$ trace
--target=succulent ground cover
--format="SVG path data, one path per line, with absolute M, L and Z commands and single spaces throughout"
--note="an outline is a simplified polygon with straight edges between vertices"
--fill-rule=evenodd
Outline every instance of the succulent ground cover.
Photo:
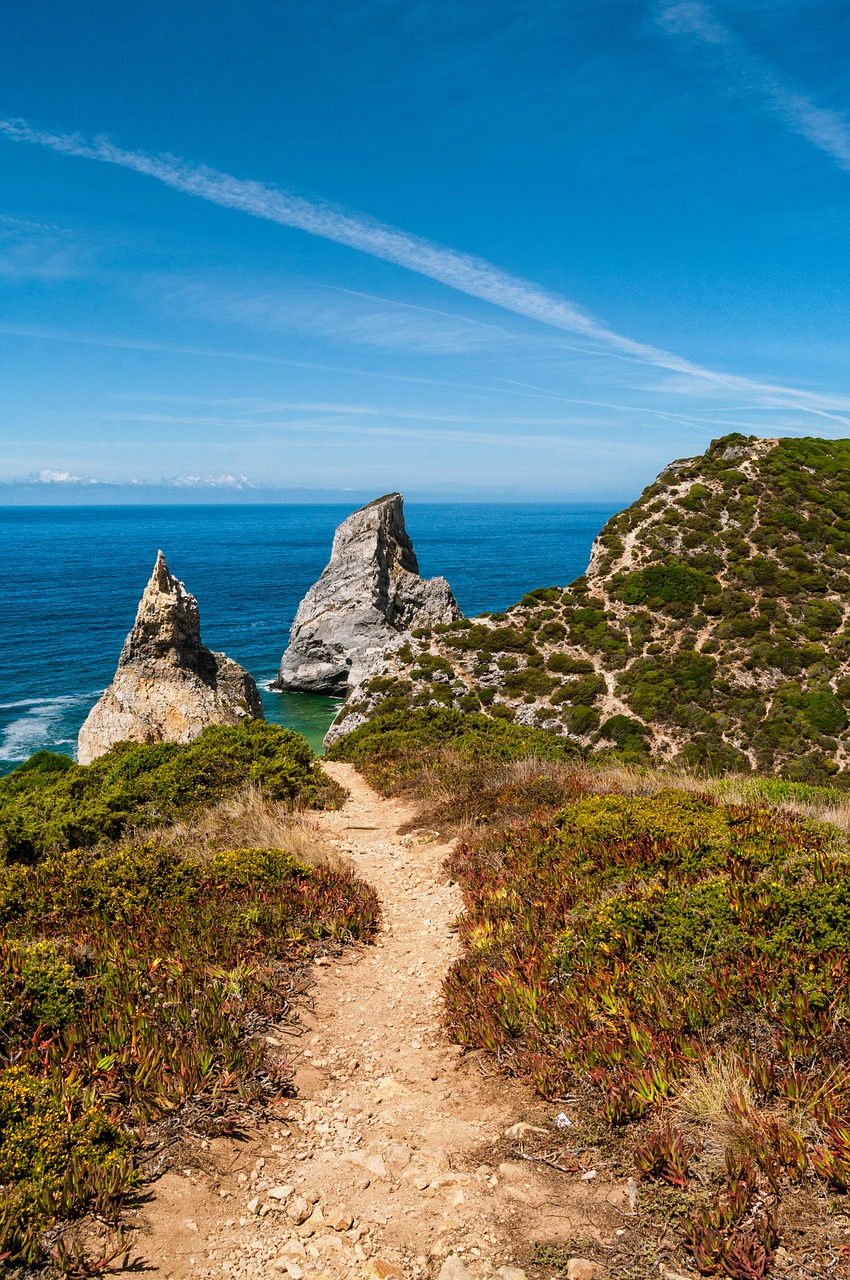
M 576 774 L 574 797 L 557 813 L 459 846 L 449 867 L 464 891 L 466 910 L 458 925 L 465 953 L 445 982 L 448 1025 L 461 1043 L 486 1049 L 509 1071 L 531 1082 L 547 1098 L 573 1098 L 574 1125 L 566 1142 L 600 1150 L 616 1169 L 642 1179 L 641 1202 L 675 1230 L 684 1255 L 701 1274 L 748 1280 L 768 1273 L 780 1242 L 795 1243 L 807 1229 L 823 1242 L 832 1237 L 831 1214 L 843 1212 L 850 1183 L 850 885 L 848 857 L 838 830 L 767 806 L 722 803 L 712 796 L 672 789 L 645 796 L 593 793 Z
M 610 520 L 596 540 L 587 574 L 568 586 L 535 589 L 502 615 L 483 615 L 418 633 L 389 659 L 384 672 L 352 693 L 341 714 L 340 727 L 356 725 L 379 710 L 441 705 L 535 726 L 569 737 L 584 752 L 636 760 L 649 756 L 712 770 L 775 772 L 794 780 L 819 784 L 848 771 L 850 684 L 850 442 L 809 439 L 763 440 L 734 434 L 715 441 L 703 456 L 671 464 L 634 504 Z
M 210 1134 L 226 1132 L 287 1089 L 289 1067 L 264 1039 L 267 1028 L 288 1018 L 299 966 L 319 939 L 340 943 L 370 936 L 379 910 L 373 891 L 343 867 L 311 866 L 279 848 L 192 850 L 184 816 L 244 784 L 246 776 L 293 803 L 310 803 L 326 791 L 305 743 L 295 735 L 261 725 L 259 731 L 213 730 L 188 747 L 119 749 L 83 770 L 43 755 L 0 783 L 6 831 L 27 831 L 26 839 L 8 839 L 0 873 L 0 1264 L 36 1264 L 48 1257 L 67 1272 L 75 1265 L 60 1226 L 90 1209 L 112 1222 L 139 1178 L 138 1159 L 183 1123 Z M 140 815 L 142 826 L 165 813 L 183 814 L 182 840 L 110 838 Z M 66 847 L 73 831 L 87 835 L 87 847 Z M 32 838 L 39 830 L 33 810 L 52 837 Z M 13 825 L 22 810 L 29 825 Z M 96 815 L 105 815 L 100 840 Z

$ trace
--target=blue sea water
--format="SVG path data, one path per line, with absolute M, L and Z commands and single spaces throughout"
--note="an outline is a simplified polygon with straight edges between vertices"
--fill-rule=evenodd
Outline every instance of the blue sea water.
M 0 508 L 0 773 L 6 772 L 41 747 L 73 754 L 79 726 L 110 680 L 158 549 L 162 547 L 171 570 L 199 600 L 203 641 L 212 649 L 224 651 L 248 669 L 259 683 L 268 720 L 300 730 L 317 750 L 337 706 L 331 699 L 269 691 L 298 602 L 328 561 L 334 529 L 351 509 L 340 505 L 235 506 Z M 447 576 L 464 614 L 501 610 L 535 587 L 568 583 L 586 569 L 592 540 L 615 508 L 608 506 L 546 505 L 408 504 L 404 510 L 423 576 Z

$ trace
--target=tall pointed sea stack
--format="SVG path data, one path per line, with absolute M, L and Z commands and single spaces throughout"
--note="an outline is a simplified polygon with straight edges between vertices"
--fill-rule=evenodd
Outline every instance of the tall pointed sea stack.
M 413 546 L 404 526 L 402 494 L 394 493 L 378 499 L 350 515 L 336 530 L 329 564 L 299 606 L 291 632 L 290 643 L 281 660 L 278 684 L 281 689 L 326 694 L 343 694 L 382 667 L 388 651 L 403 644 L 404 634 L 417 627 L 429 627 L 462 617 L 448 582 L 443 578 L 421 579 Z
M 261 701 L 253 678 L 227 655 L 210 651 L 201 642 L 197 600 L 170 573 L 161 550 L 151 577 L 142 596 L 133 628 L 125 639 L 114 680 L 87 717 L 78 736 L 78 760 L 83 765 L 108 751 L 116 742 L 127 740 L 140 743 L 189 742 L 211 724 L 235 725 L 247 718 L 264 719 Z

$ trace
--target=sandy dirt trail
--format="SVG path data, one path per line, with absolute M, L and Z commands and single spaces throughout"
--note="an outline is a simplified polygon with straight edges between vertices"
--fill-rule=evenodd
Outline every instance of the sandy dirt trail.
M 324 765 L 351 793 L 343 809 L 316 818 L 323 833 L 379 893 L 384 918 L 376 942 L 318 963 L 310 1008 L 304 1009 L 300 1036 L 273 1033 L 296 1068 L 297 1098 L 280 1105 L 280 1120 L 268 1123 L 245 1141 L 217 1140 L 199 1151 L 196 1166 L 169 1172 L 155 1184 L 134 1249 L 148 1273 L 168 1278 L 219 1277 L 294 1280 L 441 1276 L 440 1280 L 481 1280 L 502 1271 L 501 1280 L 520 1280 L 537 1242 L 565 1243 L 583 1235 L 605 1242 L 627 1222 L 628 1204 L 623 1188 L 599 1179 L 580 1181 L 521 1158 L 521 1131 L 505 1132 L 522 1123 L 549 1126 L 560 1107 L 543 1104 L 515 1083 L 487 1074 L 485 1061 L 450 1044 L 441 1028 L 441 982 L 459 949 L 452 923 L 463 908 L 460 893 L 441 868 L 449 847 L 399 832 L 416 812 L 398 801 L 381 799 L 349 765 Z

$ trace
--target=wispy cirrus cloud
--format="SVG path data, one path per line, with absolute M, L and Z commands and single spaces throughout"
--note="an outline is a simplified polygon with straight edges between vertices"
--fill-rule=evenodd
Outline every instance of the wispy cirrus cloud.
M 66 231 L 57 226 L 9 216 L 0 216 L 0 277 L 39 279 L 45 281 L 67 280 L 81 274 L 77 251 Z
M 228 287 L 201 281 L 171 283 L 166 280 L 163 287 L 170 307 L 222 321 L 233 321 L 258 329 L 303 333 L 354 346 L 437 355 L 467 354 L 511 343 L 515 350 L 523 335 L 507 328 L 434 308 L 327 285 L 310 288 L 300 285 L 258 290 L 235 285 Z
M 0 120 L 0 132 L 12 141 L 37 145 L 66 155 L 99 161 L 145 174 L 181 192 L 347 246 L 419 274 L 465 294 L 550 327 L 578 335 L 612 352 L 665 370 L 732 388 L 768 390 L 805 398 L 807 393 L 790 388 L 767 386 L 739 376 L 711 370 L 666 351 L 615 332 L 572 302 L 478 257 L 451 249 L 357 213 L 305 198 L 256 180 L 247 180 L 169 155 L 154 155 L 123 149 L 104 136 L 88 139 L 78 134 L 65 135 L 39 130 L 22 120 Z
M 77 134 L 59 134 L 37 129 L 24 120 L 0 120 L 0 132 L 13 142 L 33 144 L 66 155 L 103 162 L 146 175 L 180 192 L 340 244 L 432 279 L 459 292 L 583 340 L 588 352 L 606 353 L 661 370 L 688 385 L 690 395 L 736 393 L 758 401 L 762 407 L 793 410 L 850 427 L 850 419 L 835 411 L 843 406 L 844 398 L 757 380 L 708 368 L 662 349 L 619 334 L 569 300 L 471 254 L 462 253 L 360 214 L 307 198 L 255 180 L 248 180 L 167 154 L 155 155 L 123 149 L 104 136 L 89 139 Z M 695 24 L 701 14 L 707 24 L 711 12 L 698 3 L 691 19 Z M 685 0 L 685 13 L 676 20 L 686 21 L 693 0 Z
M 831 158 L 841 169 L 850 170 L 850 122 L 845 114 L 819 105 L 810 97 L 787 84 L 771 65 L 753 51 L 728 27 L 720 20 L 710 5 L 701 0 L 665 0 L 658 9 L 659 22 L 666 31 L 699 41 L 710 58 L 725 74 L 727 86 L 737 93 L 744 92 L 758 99 L 762 106 L 785 121 L 787 126 Z

